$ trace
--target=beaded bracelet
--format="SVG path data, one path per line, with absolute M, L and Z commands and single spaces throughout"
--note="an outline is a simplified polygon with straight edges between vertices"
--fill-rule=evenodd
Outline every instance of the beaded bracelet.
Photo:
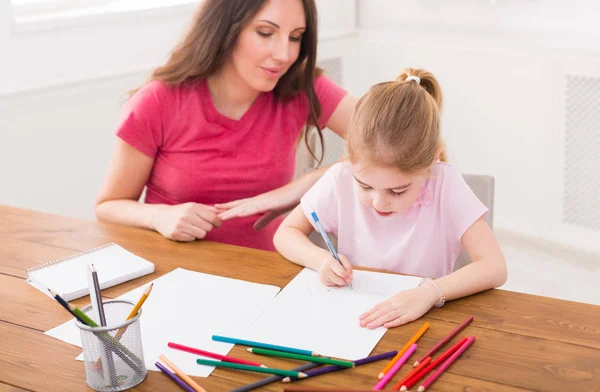
M 433 279 L 429 278 L 423 278 L 420 283 L 419 286 L 420 286 L 425 283 L 429 283 L 433 285 L 439 297 L 439 301 L 434 304 L 435 307 L 439 307 L 443 306 L 446 300 L 444 293 L 440 286 Z

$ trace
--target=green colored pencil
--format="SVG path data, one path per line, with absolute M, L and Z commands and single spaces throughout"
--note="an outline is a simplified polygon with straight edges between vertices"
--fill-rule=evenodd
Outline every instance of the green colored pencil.
M 336 366 L 351 368 L 355 366 L 354 362 L 324 357 L 317 357 L 285 352 L 278 351 L 259 348 L 248 348 L 247 351 L 255 354 L 269 356 L 280 357 L 312 362 L 333 365 L 338 365 Z
M 197 359 L 196 362 L 201 365 L 230 368 L 234 369 L 250 371 L 262 373 L 272 374 L 282 376 L 305 378 L 307 377 L 305 373 L 295 371 L 260 367 L 227 362 L 201 359 Z

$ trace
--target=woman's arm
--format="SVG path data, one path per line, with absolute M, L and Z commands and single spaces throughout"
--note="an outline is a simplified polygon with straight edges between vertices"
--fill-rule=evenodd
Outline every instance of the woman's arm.
M 223 221 L 240 217 L 244 217 L 254 215 L 265 212 L 268 212 L 256 222 L 254 226 L 257 229 L 261 229 L 278 216 L 289 211 L 299 204 L 300 199 L 316 182 L 327 170 L 332 165 L 328 165 L 311 171 L 299 177 L 292 182 L 284 186 L 269 192 L 250 198 L 238 200 L 222 204 L 217 204 L 216 207 L 222 210 L 220 216 Z M 327 127 L 340 136 L 345 139 L 352 114 L 356 103 L 356 99 L 347 93 L 342 99 L 330 117 L 327 123 Z
M 116 148 L 107 173 L 105 181 L 96 202 L 95 212 L 98 220 L 108 222 L 143 228 L 157 231 L 167 238 L 179 241 L 190 241 L 200 238 L 204 238 L 208 232 L 221 224 L 216 208 L 196 203 L 187 203 L 173 206 L 160 204 L 145 204 L 138 201 L 144 187 L 147 182 L 154 164 L 154 159 L 145 155 L 119 138 L 117 138 Z

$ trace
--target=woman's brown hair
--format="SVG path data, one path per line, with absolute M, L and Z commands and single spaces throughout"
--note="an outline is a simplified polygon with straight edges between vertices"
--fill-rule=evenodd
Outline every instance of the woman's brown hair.
M 157 80 L 169 85 L 176 85 L 205 79 L 219 71 L 229 57 L 242 30 L 246 26 L 265 4 L 267 0 L 205 0 L 200 7 L 188 31 L 172 52 L 166 64 L 155 69 L 151 75 L 150 81 Z M 325 146 L 318 120 L 321 113 L 321 107 L 314 89 L 314 81 L 322 71 L 316 67 L 317 45 L 317 10 L 314 0 L 301 0 L 304 8 L 306 20 L 306 29 L 302 37 L 299 55 L 297 59 L 278 82 L 274 90 L 275 97 L 285 100 L 295 96 L 303 91 L 306 95 L 309 106 L 309 114 L 304 134 L 305 142 L 312 155 L 320 164 L 324 154 L 324 147 L 322 151 L 321 158 L 317 158 L 308 143 L 309 130 L 314 126 L 317 130 L 321 146 Z M 135 94 L 136 89 L 129 94 Z
M 403 71 L 395 81 L 376 84 L 358 101 L 350 126 L 348 140 L 348 148 L 351 161 L 355 162 L 359 159 L 365 158 L 370 163 L 396 167 L 403 172 L 411 173 L 426 169 L 438 158 L 442 161 L 446 160 L 444 152 L 438 155 L 443 146 L 440 134 L 440 113 L 442 106 L 442 96 L 440 86 L 433 74 L 424 70 L 410 68 Z M 421 80 L 412 79 L 406 80 L 411 75 Z

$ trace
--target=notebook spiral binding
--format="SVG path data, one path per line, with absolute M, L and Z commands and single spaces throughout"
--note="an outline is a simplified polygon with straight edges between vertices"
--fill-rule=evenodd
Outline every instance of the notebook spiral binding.
M 51 266 L 73 259 L 77 258 L 89 253 L 95 252 L 115 244 L 113 241 L 104 245 L 99 246 L 76 254 L 52 261 L 30 268 L 26 270 L 28 274 L 35 271 L 46 267 Z

